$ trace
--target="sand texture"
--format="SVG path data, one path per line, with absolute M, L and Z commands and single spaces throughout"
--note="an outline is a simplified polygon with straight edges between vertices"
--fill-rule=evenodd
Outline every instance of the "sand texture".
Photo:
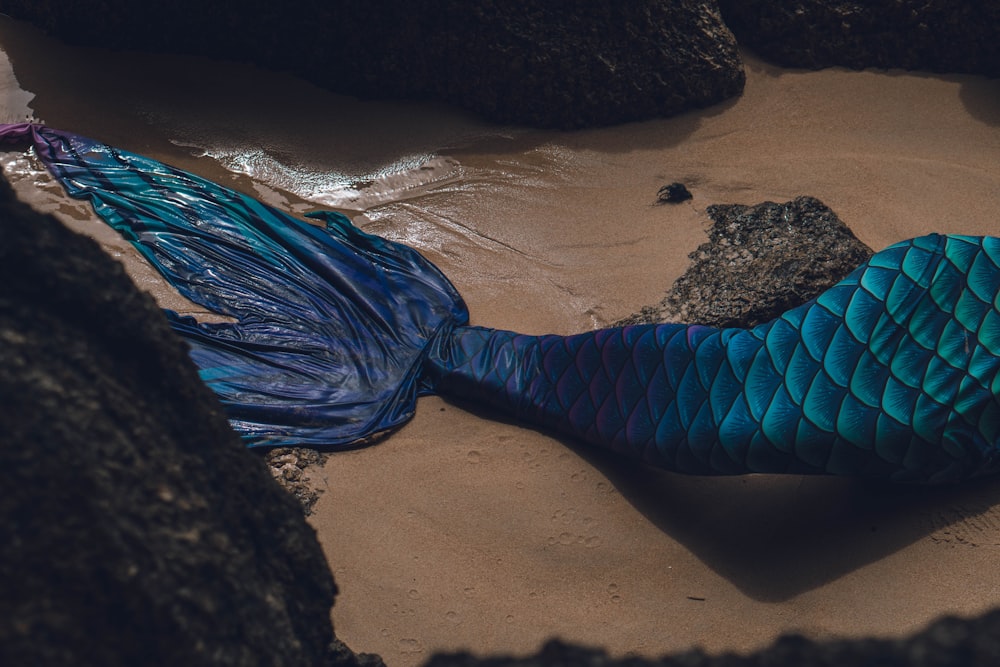
M 24 116 L 24 90 L 34 94 L 29 111 L 52 125 L 140 151 L 246 191 L 295 212 L 328 205 L 347 211 L 364 229 L 412 244 L 438 265 L 467 299 L 474 323 L 532 333 L 570 333 L 607 325 L 661 299 L 705 237 L 710 204 L 786 201 L 803 194 L 819 198 L 872 249 L 927 232 L 1000 234 L 1000 82 L 977 77 L 877 71 L 800 71 L 772 67 L 745 53 L 748 85 L 739 100 L 671 119 L 566 134 L 493 126 L 447 108 L 409 103 L 373 103 L 332 95 L 288 77 L 224 63 L 73 49 L 52 42 L 21 23 L 0 19 L 0 47 L 10 59 L 17 86 L 0 74 L 0 110 Z M 816 636 L 893 636 L 914 631 L 943 613 L 975 614 L 1000 603 L 1000 485 L 990 481 L 949 489 L 900 488 L 845 479 L 756 476 L 724 479 L 683 477 L 644 468 L 513 423 L 469 405 L 434 397 L 421 399 L 414 421 L 372 447 L 331 456 L 316 478 L 324 491 L 310 520 L 317 530 L 341 591 L 333 614 L 337 635 L 356 650 L 381 653 L 390 667 L 411 667 L 440 649 L 527 653 L 552 636 L 607 647 L 612 653 L 654 655 L 698 645 L 713 651 L 752 649 L 792 630 Z M 162 280 L 143 272 L 126 247 L 81 204 L 66 199 L 26 153 L 4 153 L 2 163 L 20 196 L 95 236 L 134 269 L 137 282 L 166 304 L 178 307 Z M 684 182 L 694 199 L 674 205 L 655 205 L 661 185 Z

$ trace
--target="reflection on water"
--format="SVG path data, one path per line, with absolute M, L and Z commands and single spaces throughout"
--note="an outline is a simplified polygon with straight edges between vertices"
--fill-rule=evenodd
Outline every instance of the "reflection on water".
M 457 113 L 423 105 L 405 105 L 396 111 L 386 105 L 333 94 L 292 81 L 292 90 L 269 98 L 265 104 L 249 88 L 231 83 L 228 91 L 199 95 L 199 106 L 168 104 L 139 92 L 139 105 L 147 121 L 167 134 L 173 144 L 217 160 L 228 169 L 321 205 L 357 210 L 395 198 L 405 198 L 423 186 L 458 176 L 458 163 L 439 154 L 441 147 L 461 145 L 485 136 L 503 136 L 505 130 L 483 125 Z M 311 100 L 306 110 L 289 110 L 288 96 L 301 95 Z M 288 82 L 275 80 L 271 84 L 287 88 Z
M 203 148 L 199 146 L 203 155 L 216 160 L 228 169 L 275 188 L 289 192 L 307 201 L 329 207 L 360 211 L 388 201 L 404 199 L 414 196 L 426 187 L 457 179 L 460 175 L 459 166 L 455 161 L 432 155 L 411 155 L 362 173 L 347 173 L 294 164 L 291 160 L 283 161 L 263 148 L 240 146 Z M 177 145 L 184 146 L 183 141 L 176 141 Z
M 225 168 L 317 204 L 359 211 L 392 198 L 407 198 L 413 190 L 457 176 L 458 163 L 442 156 L 443 149 L 469 145 L 483 139 L 512 137 L 518 130 L 487 124 L 459 111 L 439 105 L 424 103 L 384 103 L 335 94 L 294 78 L 238 65 L 197 60 L 193 65 L 202 70 L 199 77 L 178 77 L 170 60 L 154 62 L 142 79 L 116 94 L 128 97 L 139 117 L 178 146 L 219 161 Z

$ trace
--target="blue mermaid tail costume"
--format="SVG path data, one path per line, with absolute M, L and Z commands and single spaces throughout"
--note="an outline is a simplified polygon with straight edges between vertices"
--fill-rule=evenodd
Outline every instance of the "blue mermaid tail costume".
M 89 199 L 97 213 L 126 237 L 185 297 L 236 322 L 203 323 L 165 311 L 172 326 L 188 342 L 202 378 L 221 398 L 231 422 L 249 446 L 304 446 L 332 449 L 352 447 L 405 422 L 413 414 L 418 394 L 436 393 L 484 403 L 524 421 L 673 471 L 695 474 L 814 473 L 862 476 L 912 482 L 951 482 L 996 472 L 1000 464 L 1000 238 L 930 235 L 895 244 L 877 254 L 828 291 L 772 321 L 747 330 L 670 324 L 628 326 L 565 336 L 531 336 L 468 325 L 468 312 L 459 294 L 440 271 L 411 248 L 360 231 L 338 212 L 316 212 L 313 225 L 231 190 L 150 159 L 41 125 L 0 125 L 0 141 L 33 144 L 44 164 L 73 197 Z

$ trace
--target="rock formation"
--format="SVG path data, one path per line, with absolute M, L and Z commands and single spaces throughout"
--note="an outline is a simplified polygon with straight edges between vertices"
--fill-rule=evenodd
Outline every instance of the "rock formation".
M 291 71 L 334 91 L 371 97 L 433 98 L 456 104 L 498 122 L 567 128 L 597 125 L 668 115 L 719 102 L 741 93 L 745 78 L 735 41 L 721 20 L 715 0 L 641 0 L 629 3 L 528 0 L 487 1 L 437 0 L 415 3 L 398 0 L 289 0 L 283 3 L 249 1 L 236 4 L 219 0 L 176 0 L 172 2 L 139 3 L 128 0 L 83 0 L 60 3 L 31 0 L 0 0 L 0 12 L 31 21 L 65 41 L 85 45 L 191 54 L 250 62 L 266 67 Z
M 620 323 L 634 323 L 671 321 L 719 326 L 750 327 L 769 320 L 817 295 L 838 281 L 873 254 L 828 207 L 813 197 L 799 197 L 784 204 L 765 202 L 754 206 L 734 205 L 712 205 L 706 210 L 713 221 L 708 240 L 691 254 L 692 265 L 673 285 L 661 303 L 646 308 Z
M 938 72 L 968 73 L 1000 77 L 1000 41 L 997 37 L 1000 20 L 1000 3 L 980 0 L 871 0 L 863 3 L 845 0 L 719 0 L 725 19 L 742 45 L 749 47 L 765 58 L 783 66 L 817 68 L 831 66 L 917 69 Z
M 993 611 L 975 619 L 942 618 L 910 637 L 895 640 L 875 639 L 813 641 L 799 636 L 782 637 L 770 646 L 746 655 L 727 654 L 709 655 L 698 649 L 654 659 L 630 657 L 615 659 L 600 650 L 564 644 L 557 641 L 551 642 L 534 655 L 522 658 L 500 656 L 482 659 L 466 653 L 436 655 L 426 663 L 427 667 L 805 667 L 994 667 L 1000 659 L 1000 611 Z
M 978 0 L 879 0 L 863 3 L 835 0 L 644 0 L 629 3 L 526 0 L 491 1 L 431 0 L 417 4 L 396 0 L 292 0 L 276 3 L 248 0 L 236 6 L 222 0 L 177 0 L 167 3 L 138 3 L 127 0 L 83 0 L 61 3 L 32 0 L 0 0 L 0 12 L 34 23 L 67 42 L 89 46 L 189 54 L 240 61 L 292 72 L 337 92 L 379 98 L 429 98 L 459 105 L 496 122 L 574 129 L 665 116 L 717 103 L 741 93 L 745 78 L 736 42 L 784 66 L 819 68 L 829 66 L 897 68 L 1000 76 L 999 3 Z
M 322 550 L 298 503 L 273 481 L 260 458 L 247 451 L 230 428 L 214 395 L 201 383 L 184 347 L 150 297 L 134 288 L 121 267 L 92 242 L 15 200 L 6 181 L 0 180 L 0 413 L 4 430 L 0 451 L 0 664 L 43 666 L 354 665 L 359 659 L 335 641 L 329 616 L 336 589 Z

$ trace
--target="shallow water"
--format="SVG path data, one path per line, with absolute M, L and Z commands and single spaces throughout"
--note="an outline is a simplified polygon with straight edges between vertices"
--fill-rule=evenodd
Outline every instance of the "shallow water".
M 346 211 L 364 229 L 416 246 L 444 270 L 469 303 L 474 323 L 529 332 L 569 333 L 607 324 L 660 299 L 706 234 L 708 205 L 816 196 L 829 205 L 873 248 L 929 231 L 997 234 L 1000 197 L 1000 83 L 975 77 L 833 70 L 810 72 L 774 68 L 748 57 L 748 87 L 740 99 L 680 117 L 588 131 L 557 133 L 490 125 L 454 109 L 431 104 L 371 102 L 331 94 L 290 77 L 231 63 L 67 48 L 20 23 L 0 18 L 0 45 L 13 70 L 0 58 L 0 110 L 17 121 L 30 112 L 50 124 L 162 159 L 299 213 L 323 205 Z M 719 480 L 683 478 L 637 468 L 443 399 L 422 399 L 415 421 L 376 447 L 332 456 L 323 472 L 328 487 L 313 519 L 342 590 L 333 616 L 338 634 L 357 650 L 382 653 L 391 667 L 416 665 L 438 649 L 526 652 L 551 635 L 651 655 L 701 644 L 713 651 L 750 649 L 794 629 L 819 636 L 906 633 L 944 612 L 975 613 L 1000 601 L 998 489 L 988 483 L 954 491 L 916 493 L 841 480 L 752 477 Z M 67 199 L 26 153 L 4 153 L 3 165 L 22 197 L 93 236 L 127 264 L 138 284 L 171 307 L 190 310 L 86 206 Z M 676 206 L 655 206 L 657 189 L 671 180 L 686 182 L 695 199 Z

